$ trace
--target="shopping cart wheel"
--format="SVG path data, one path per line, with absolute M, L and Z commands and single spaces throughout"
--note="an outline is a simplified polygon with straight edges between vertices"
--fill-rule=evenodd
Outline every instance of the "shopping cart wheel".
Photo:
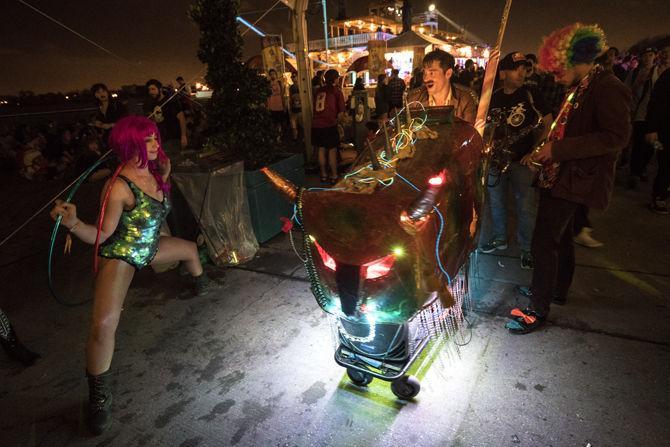
M 350 379 L 355 385 L 362 386 L 366 386 L 372 382 L 373 378 L 372 374 L 367 373 L 351 368 L 347 368 L 347 374 Z
M 409 376 L 405 375 L 391 382 L 391 389 L 394 394 L 399 398 L 408 400 L 413 398 L 419 393 L 420 389 L 420 384 L 419 380 L 415 377 L 410 375 Z

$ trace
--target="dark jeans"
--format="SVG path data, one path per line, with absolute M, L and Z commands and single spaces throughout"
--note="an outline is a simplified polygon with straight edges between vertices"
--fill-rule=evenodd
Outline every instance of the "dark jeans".
M 575 213 L 574 218 L 573 233 L 576 237 L 580 233 L 583 228 L 592 228 L 588 216 L 589 212 L 589 208 L 585 205 L 579 204 Z
M 507 202 L 508 190 L 511 186 L 516 207 L 517 225 L 517 240 L 520 250 L 528 252 L 530 248 L 535 220 L 535 213 L 537 208 L 536 189 L 532 187 L 534 175 L 529 168 L 517 162 L 512 162 L 506 172 L 500 175 L 500 182 L 496 185 L 488 188 L 493 231 L 494 235 L 493 240 L 507 241 Z
M 630 163 L 630 172 L 632 176 L 642 177 L 646 172 L 647 165 L 651 160 L 654 151 L 652 146 L 645 141 L 646 123 L 641 121 L 636 121 L 633 123 L 632 144 Z
M 658 171 L 653 184 L 653 190 L 652 194 L 654 199 L 659 200 L 666 200 L 668 196 L 668 189 L 670 186 L 670 141 L 663 141 L 664 149 L 657 151 Z
M 575 267 L 575 259 L 573 241 L 573 223 L 576 210 L 580 205 L 574 202 L 552 197 L 547 190 L 541 189 L 540 199 L 531 250 L 534 261 L 534 271 L 533 269 L 531 307 L 539 313 L 546 316 L 549 312 L 551 303 L 554 296 L 565 297 L 571 285 Z

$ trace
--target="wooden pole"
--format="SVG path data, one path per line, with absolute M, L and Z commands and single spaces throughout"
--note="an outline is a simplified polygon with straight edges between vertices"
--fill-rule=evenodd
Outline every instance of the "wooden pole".
M 295 0 L 295 2 L 285 2 L 292 10 L 292 23 L 294 39 L 296 43 L 295 53 L 297 65 L 298 77 L 298 85 L 300 93 L 302 118 L 305 141 L 305 153 L 306 161 L 310 163 L 312 154 L 311 135 L 312 111 L 312 92 L 310 70 L 310 62 L 308 58 L 308 38 L 306 16 L 306 11 L 309 0 Z
M 476 130 L 483 136 L 483 134 L 495 80 L 498 65 L 500 58 L 500 51 L 511 7 L 512 0 L 507 0 L 504 8 L 497 39 L 495 46 L 490 54 L 485 73 L 482 90 L 475 123 Z

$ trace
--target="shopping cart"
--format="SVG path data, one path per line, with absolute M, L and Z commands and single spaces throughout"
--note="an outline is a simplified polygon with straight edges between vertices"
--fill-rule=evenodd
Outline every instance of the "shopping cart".
M 399 324 L 352 321 L 342 317 L 331 315 L 331 326 L 334 338 L 335 352 L 334 356 L 336 363 L 345 368 L 350 381 L 358 386 L 367 386 L 376 378 L 390 382 L 391 390 L 398 398 L 408 400 L 413 398 L 420 392 L 421 386 L 417 377 L 407 374 L 428 345 L 431 340 L 442 341 L 452 336 L 457 348 L 460 344 L 457 340 L 464 328 L 465 317 L 464 312 L 472 307 L 468 292 L 468 275 L 462 272 L 449 287 L 458 305 L 448 308 L 444 308 L 434 293 L 419 312 L 405 323 Z M 465 265 L 463 272 L 467 272 L 469 265 Z

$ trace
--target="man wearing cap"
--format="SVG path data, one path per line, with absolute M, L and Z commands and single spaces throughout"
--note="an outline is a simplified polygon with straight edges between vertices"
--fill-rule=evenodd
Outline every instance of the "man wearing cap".
M 438 49 L 426 54 L 423 60 L 424 76 L 424 85 L 408 93 L 408 102 L 418 101 L 425 107 L 453 106 L 456 117 L 474 125 L 476 117 L 478 99 L 476 93 L 468 88 L 452 82 L 452 77 L 454 73 L 455 60 L 453 56 L 446 52 Z
M 536 144 L 547 136 L 552 119 L 551 113 L 540 94 L 524 85 L 527 71 L 530 65 L 524 55 L 518 52 L 511 52 L 500 61 L 499 72 L 503 87 L 493 93 L 490 105 L 490 113 L 494 120 L 498 120 L 494 133 L 493 158 L 498 162 L 492 164 L 489 176 L 489 203 L 492 219 L 493 238 L 479 249 L 482 253 L 489 253 L 507 248 L 507 190 L 511 186 L 516 207 L 517 219 L 517 240 L 521 253 L 521 266 L 524 270 L 533 268 L 532 258 L 530 254 L 536 207 L 536 192 L 532 185 L 535 173 L 529 169 L 529 157 Z
M 635 189 L 640 181 L 646 181 L 646 168 L 654 153 L 653 147 L 645 141 L 647 109 L 651 93 L 659 75 L 657 68 L 654 64 L 656 53 L 655 48 L 646 48 L 639 56 L 639 66 L 630 72 L 627 77 L 625 83 L 631 90 L 633 97 L 631 109 L 631 115 L 633 126 L 633 131 L 631 145 L 629 188 Z

